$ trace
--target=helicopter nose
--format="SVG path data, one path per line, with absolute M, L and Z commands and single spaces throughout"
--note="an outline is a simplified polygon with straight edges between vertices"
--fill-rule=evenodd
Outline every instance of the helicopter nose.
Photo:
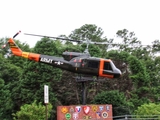
M 118 78 L 121 77 L 122 74 L 120 70 L 119 69 L 115 69 L 114 72 L 114 78 Z

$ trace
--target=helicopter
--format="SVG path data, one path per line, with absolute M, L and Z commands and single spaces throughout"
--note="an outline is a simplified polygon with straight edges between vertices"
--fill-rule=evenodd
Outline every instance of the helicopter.
M 87 43 L 87 47 L 84 53 L 76 52 L 66 52 L 68 51 L 63 52 L 62 57 L 58 57 L 40 54 L 22 51 L 15 42 L 14 39 L 21 31 L 19 31 L 11 38 L 7 42 L 11 51 L 14 56 L 17 56 L 25 58 L 29 60 L 46 64 L 65 70 L 75 73 L 80 74 L 95 76 L 98 78 L 98 77 L 109 78 L 109 79 L 118 78 L 121 76 L 121 72 L 114 64 L 111 59 L 106 59 L 102 58 L 92 57 L 91 56 L 88 51 L 88 44 L 94 42 L 89 41 L 74 40 L 70 39 L 55 37 L 46 36 L 31 34 L 25 33 L 25 35 L 30 35 L 35 36 L 52 38 L 56 39 L 67 40 L 76 42 Z M 99 44 L 96 42 L 93 43 L 95 44 Z

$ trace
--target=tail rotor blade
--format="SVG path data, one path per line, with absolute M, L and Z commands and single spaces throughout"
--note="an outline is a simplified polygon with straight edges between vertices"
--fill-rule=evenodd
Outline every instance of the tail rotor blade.
M 20 31 L 16 33 L 13 37 L 14 38 L 22 31 Z

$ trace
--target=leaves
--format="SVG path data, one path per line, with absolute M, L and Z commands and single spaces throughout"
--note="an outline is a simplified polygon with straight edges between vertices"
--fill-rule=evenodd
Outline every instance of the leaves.
M 94 57 L 102 57 L 107 59 L 111 59 L 114 63 L 123 73 L 120 79 L 105 79 L 102 81 L 86 82 L 87 96 L 87 104 L 112 104 L 113 106 L 114 115 L 118 115 L 131 114 L 137 108 L 137 115 L 139 111 L 143 111 L 140 106 L 147 111 L 150 109 L 157 112 L 158 110 L 156 109 L 158 104 L 147 106 L 150 102 L 156 103 L 159 102 L 160 96 L 160 74 L 160 57 L 154 55 L 159 49 L 160 40 L 155 40 L 152 46 L 143 46 L 136 36 L 134 32 L 130 32 L 129 30 L 125 29 L 116 31 L 117 37 L 122 40 L 122 44 L 113 44 L 114 40 L 103 36 L 103 30 L 99 27 L 93 24 L 85 24 L 79 28 L 72 31 L 69 36 L 62 35 L 63 37 L 75 39 L 80 40 L 84 40 L 88 39 L 92 41 L 111 43 L 111 45 L 97 45 L 89 44 L 89 53 Z M 44 85 L 49 85 L 49 90 L 50 102 L 53 106 L 51 115 L 49 119 L 56 119 L 56 106 L 60 105 L 81 104 L 82 90 L 81 84 L 76 82 L 74 78 L 76 75 L 73 73 L 66 71 L 44 64 L 35 62 L 14 56 L 6 58 L 3 57 L 7 51 L 7 49 L 1 49 L 0 58 L 0 87 L 1 85 L 0 94 L 1 92 L 0 101 L 1 108 L 0 111 L 0 119 L 12 119 L 11 113 L 15 113 L 15 119 L 33 119 L 28 116 L 31 116 L 35 119 L 40 119 L 37 114 L 42 114 L 42 110 L 44 113 L 43 99 Z M 16 40 L 16 42 L 22 50 L 29 52 L 33 52 L 47 55 L 56 56 L 62 57 L 62 53 L 65 51 L 76 52 L 84 52 L 87 46 L 86 44 L 79 45 L 68 41 L 65 42 L 63 41 L 51 39 L 44 37 L 37 42 L 34 48 L 29 48 L 29 45 Z M 0 39 L 0 45 L 3 45 L 7 39 Z
M 160 119 L 160 115 L 159 117 L 160 113 L 160 104 L 150 103 L 148 104 L 144 104 L 140 106 L 139 106 L 137 110 L 135 110 L 135 114 L 138 116 L 135 118 L 149 118 Z
M 25 104 L 22 106 L 21 107 L 19 112 L 18 110 L 15 114 L 11 114 L 14 116 L 14 120 L 44 120 L 46 117 L 46 106 L 42 105 L 42 104 L 41 102 L 37 103 L 35 100 L 33 103 L 29 104 Z M 50 104 L 48 104 L 47 107 L 47 116 L 50 117 L 50 113 L 52 109 L 52 105 Z
M 95 104 L 112 104 L 113 108 L 114 117 L 115 116 L 127 114 L 130 114 L 129 105 L 129 101 L 128 103 L 123 93 L 115 90 L 112 91 L 110 91 L 106 92 L 108 91 L 103 91 L 95 96 L 95 98 L 94 98 L 92 103 Z

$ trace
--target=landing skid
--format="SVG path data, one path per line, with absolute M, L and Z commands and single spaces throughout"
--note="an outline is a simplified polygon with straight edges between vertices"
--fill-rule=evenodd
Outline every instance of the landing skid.
M 77 76 L 78 77 L 74 77 L 77 83 L 78 82 L 82 82 L 93 81 L 94 82 L 103 81 L 107 80 L 105 78 L 91 77 Z
M 78 77 L 75 77 L 76 82 L 81 82 L 92 81 L 96 81 L 97 79 L 98 78 L 88 77 L 76 76 Z

